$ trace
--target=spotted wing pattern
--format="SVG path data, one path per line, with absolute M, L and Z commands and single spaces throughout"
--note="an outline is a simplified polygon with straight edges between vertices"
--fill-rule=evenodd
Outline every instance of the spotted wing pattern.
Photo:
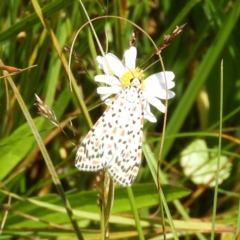
M 97 171 L 101 169 L 106 168 L 113 179 L 123 186 L 131 186 L 136 177 L 140 166 L 142 149 L 142 131 L 144 119 L 144 110 L 146 106 L 146 100 L 144 99 L 142 90 L 135 86 L 130 85 L 130 86 L 122 90 L 115 97 L 104 113 L 89 132 L 79 147 L 76 156 L 75 165 L 79 170 L 88 171 Z

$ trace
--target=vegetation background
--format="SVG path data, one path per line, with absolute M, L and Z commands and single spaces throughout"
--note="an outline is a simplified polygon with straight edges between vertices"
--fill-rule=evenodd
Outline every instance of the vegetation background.
M 63 49 L 65 45 L 71 45 L 77 31 L 88 21 L 80 1 L 74 0 L 65 1 L 59 0 L 26 0 L 22 1 L 0 1 L 0 55 L 4 64 L 22 69 L 35 64 L 35 67 L 8 78 L 1 78 L 0 85 L 0 199 L 1 239 L 105 239 L 100 229 L 101 221 L 100 215 L 101 190 L 96 191 L 98 173 L 79 172 L 74 166 L 76 148 L 71 141 L 78 145 L 95 121 L 101 116 L 105 107 L 100 101 L 93 78 L 99 71 L 95 60 L 100 51 L 89 25 L 83 28 L 77 37 L 74 47 L 87 69 L 88 74 L 73 60 L 70 67 L 74 76 L 72 92 L 69 83 L 66 59 L 69 59 L 69 53 Z M 210 1 L 190 0 L 173 1 L 175 0 L 149 1 L 124 0 L 106 1 L 82 1 L 90 18 L 109 15 L 122 17 L 132 21 L 149 34 L 159 47 L 165 35 L 170 33 L 178 26 L 187 23 L 183 30 L 162 53 L 165 69 L 175 72 L 175 98 L 169 101 L 168 118 L 161 167 L 161 184 L 167 204 L 175 226 L 175 230 L 170 228 L 166 220 L 166 238 L 197 239 L 236 239 L 240 231 L 240 162 L 240 127 L 240 67 L 239 28 L 240 0 L 214 0 Z M 159 114 L 157 124 L 145 122 L 144 131 L 145 141 L 143 147 L 144 156 L 139 174 L 132 188 L 132 198 L 128 189 L 117 186 L 110 221 L 110 239 L 164 239 L 158 209 L 159 204 L 158 193 L 154 180 L 163 126 L 163 115 Z M 157 58 L 147 59 L 155 50 L 145 34 L 126 21 L 121 21 L 113 17 L 98 19 L 92 23 L 103 48 L 121 58 L 124 51 L 128 46 L 131 33 L 135 31 L 138 53 L 137 65 L 150 66 Z M 227 159 L 222 171 L 228 176 L 218 189 L 208 187 L 215 179 L 196 184 L 192 178 L 195 173 L 185 175 L 181 164 L 182 152 L 192 141 L 203 139 L 207 145 L 204 153 L 217 153 L 216 146 L 221 146 L 221 152 Z M 48 120 L 39 115 L 35 103 L 35 93 L 54 111 L 68 137 Z M 210 156 L 203 164 L 208 170 L 202 173 L 202 177 L 209 172 L 216 176 L 215 172 L 212 168 L 213 163 Z M 159 62 L 148 69 L 148 75 L 161 71 Z M 223 59 L 223 97 L 221 97 L 221 63 Z M 196 151 L 192 150 L 197 160 L 202 156 L 197 144 Z M 223 130 L 222 141 L 219 145 L 218 133 L 221 126 Z M 220 108 L 223 114 L 223 123 L 220 124 Z M 215 225 L 215 231 L 212 230 L 212 221 Z M 76 220 L 69 218 L 73 213 Z M 217 205 L 213 205 L 215 195 Z

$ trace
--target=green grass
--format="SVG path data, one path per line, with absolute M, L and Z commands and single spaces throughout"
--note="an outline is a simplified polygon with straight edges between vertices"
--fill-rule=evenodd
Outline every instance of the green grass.
M 240 0 L 202 1 L 198 0 L 184 1 L 109 1 L 83 1 L 83 7 L 79 1 L 38 1 L 31 1 L 3 1 L 0 5 L 0 58 L 4 64 L 22 69 L 35 64 L 38 66 L 9 77 L 0 79 L 0 224 L 0 239 L 29 239 L 35 237 L 42 239 L 107 239 L 103 233 L 109 229 L 109 239 L 164 239 L 158 194 L 156 170 L 161 141 L 164 140 L 163 151 L 161 158 L 160 180 L 163 193 L 162 202 L 166 228 L 165 239 L 235 239 L 240 232 L 240 203 L 239 186 L 240 174 L 239 155 L 240 120 L 239 107 L 240 103 L 239 30 Z M 95 58 L 103 51 L 111 52 L 121 59 L 124 51 L 128 46 L 131 33 L 135 31 L 138 54 L 137 65 L 144 69 L 157 60 L 157 56 L 146 61 L 155 50 L 153 45 L 144 32 L 139 30 L 137 26 L 149 34 L 157 46 L 161 45 L 164 35 L 171 33 L 176 27 L 188 23 L 183 30 L 161 54 L 165 69 L 174 72 L 176 85 L 174 89 L 176 96 L 169 101 L 166 131 L 166 136 L 162 138 L 164 116 L 151 107 L 159 120 L 155 124 L 145 121 L 142 164 L 137 179 L 131 188 L 127 189 L 117 186 L 108 193 L 101 191 L 102 185 L 96 190 L 96 178 L 102 175 L 95 173 L 79 172 L 74 165 L 76 150 L 75 144 L 79 144 L 92 126 L 102 114 L 105 108 L 96 92 L 97 85 L 92 78 L 100 73 Z M 186 177 L 181 165 L 182 151 L 195 139 L 205 139 L 208 155 L 224 155 L 232 165 L 231 174 L 215 189 L 209 187 L 210 182 L 200 185 L 193 182 L 190 175 Z M 67 136 L 46 119 L 39 115 L 35 104 L 35 93 L 54 111 Z M 73 47 L 87 68 L 87 75 L 72 57 L 70 69 L 68 65 L 69 53 L 64 50 L 65 45 L 71 45 L 78 30 L 80 30 Z M 162 66 L 158 62 L 148 69 L 147 76 L 160 71 Z M 221 63 L 223 59 L 223 86 L 221 90 Z M 223 134 L 220 142 L 218 133 L 221 126 Z M 85 24 L 90 19 L 100 17 L 89 24 Z M 220 108 L 222 112 L 222 125 L 220 119 Z M 5 76 L 6 72 L 1 71 L 0 76 Z M 213 219 L 215 230 L 211 228 Z

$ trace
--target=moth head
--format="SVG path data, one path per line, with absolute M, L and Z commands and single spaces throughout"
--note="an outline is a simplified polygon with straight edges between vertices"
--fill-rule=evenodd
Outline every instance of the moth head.
M 130 85 L 136 87 L 141 88 L 141 80 L 138 78 L 135 77 L 130 80 Z
M 125 72 L 120 79 L 121 87 L 124 88 L 125 88 L 131 85 L 132 86 L 140 88 L 142 90 L 144 90 L 144 76 L 143 71 L 139 68 L 135 68 L 137 69 L 130 69 Z

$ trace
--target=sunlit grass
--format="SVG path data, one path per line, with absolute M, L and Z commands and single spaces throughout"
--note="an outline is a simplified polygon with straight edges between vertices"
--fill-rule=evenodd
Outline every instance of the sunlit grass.
M 38 237 L 44 239 L 52 237 L 59 239 L 82 239 L 96 239 L 105 238 L 101 232 L 99 193 L 95 188 L 96 180 L 99 176 L 95 173 L 79 172 L 74 166 L 76 147 L 103 112 L 106 107 L 100 103 L 93 77 L 99 70 L 94 58 L 102 53 L 89 25 L 82 29 L 76 39 L 74 48 L 86 67 L 88 75 L 73 58 L 70 67 L 72 74 L 69 81 L 68 52 L 63 49 L 67 43 L 70 47 L 78 30 L 88 21 L 79 1 L 33 1 L 3 1 L 0 6 L 1 33 L 0 31 L 1 59 L 4 64 L 22 69 L 34 64 L 38 66 L 10 77 L 14 80 L 0 79 L 1 112 L 0 139 L 0 193 L 1 239 Z M 240 0 L 233 1 L 182 1 L 177 4 L 172 1 L 131 1 L 113 1 L 106 4 L 101 1 L 87 1 L 83 3 L 90 19 L 107 15 L 113 15 L 128 19 L 140 27 L 150 35 L 158 46 L 162 43 L 163 37 L 173 31 L 175 27 L 187 23 L 184 29 L 161 54 L 164 62 L 165 69 L 175 72 L 175 97 L 169 101 L 167 126 L 160 171 L 160 179 L 164 197 L 176 230 L 175 238 L 188 239 L 209 239 L 212 228 L 214 189 L 208 187 L 208 183 L 201 185 L 194 184 L 189 176 L 185 176 L 180 165 L 181 152 L 195 139 L 205 139 L 209 155 L 217 150 L 218 143 L 220 100 L 220 61 L 224 59 L 223 80 L 223 115 L 221 153 L 225 155 L 232 164 L 231 175 L 218 188 L 214 237 L 224 239 L 224 234 L 237 235 L 240 229 L 239 194 L 239 140 L 240 70 L 238 62 L 240 57 L 238 29 L 240 9 Z M 146 122 L 144 128 L 145 139 L 143 149 L 144 156 L 138 176 L 130 191 L 117 185 L 114 197 L 113 207 L 109 220 L 110 239 L 139 239 L 140 233 L 142 239 L 163 239 L 156 179 L 157 162 L 163 124 L 163 115 L 159 115 L 157 124 Z M 138 53 L 137 65 L 145 68 L 157 60 L 157 56 L 145 62 L 155 49 L 146 36 L 129 22 L 111 18 L 95 20 L 92 24 L 103 50 L 107 49 L 121 58 L 124 50 L 128 47 L 130 35 L 135 31 Z M 39 115 L 35 103 L 35 93 L 52 109 L 68 137 L 52 124 Z M 147 70 L 147 75 L 161 71 L 159 62 Z M 169 220 L 164 210 L 166 221 L 166 238 L 172 236 Z M 200 93 L 204 93 L 204 100 Z

